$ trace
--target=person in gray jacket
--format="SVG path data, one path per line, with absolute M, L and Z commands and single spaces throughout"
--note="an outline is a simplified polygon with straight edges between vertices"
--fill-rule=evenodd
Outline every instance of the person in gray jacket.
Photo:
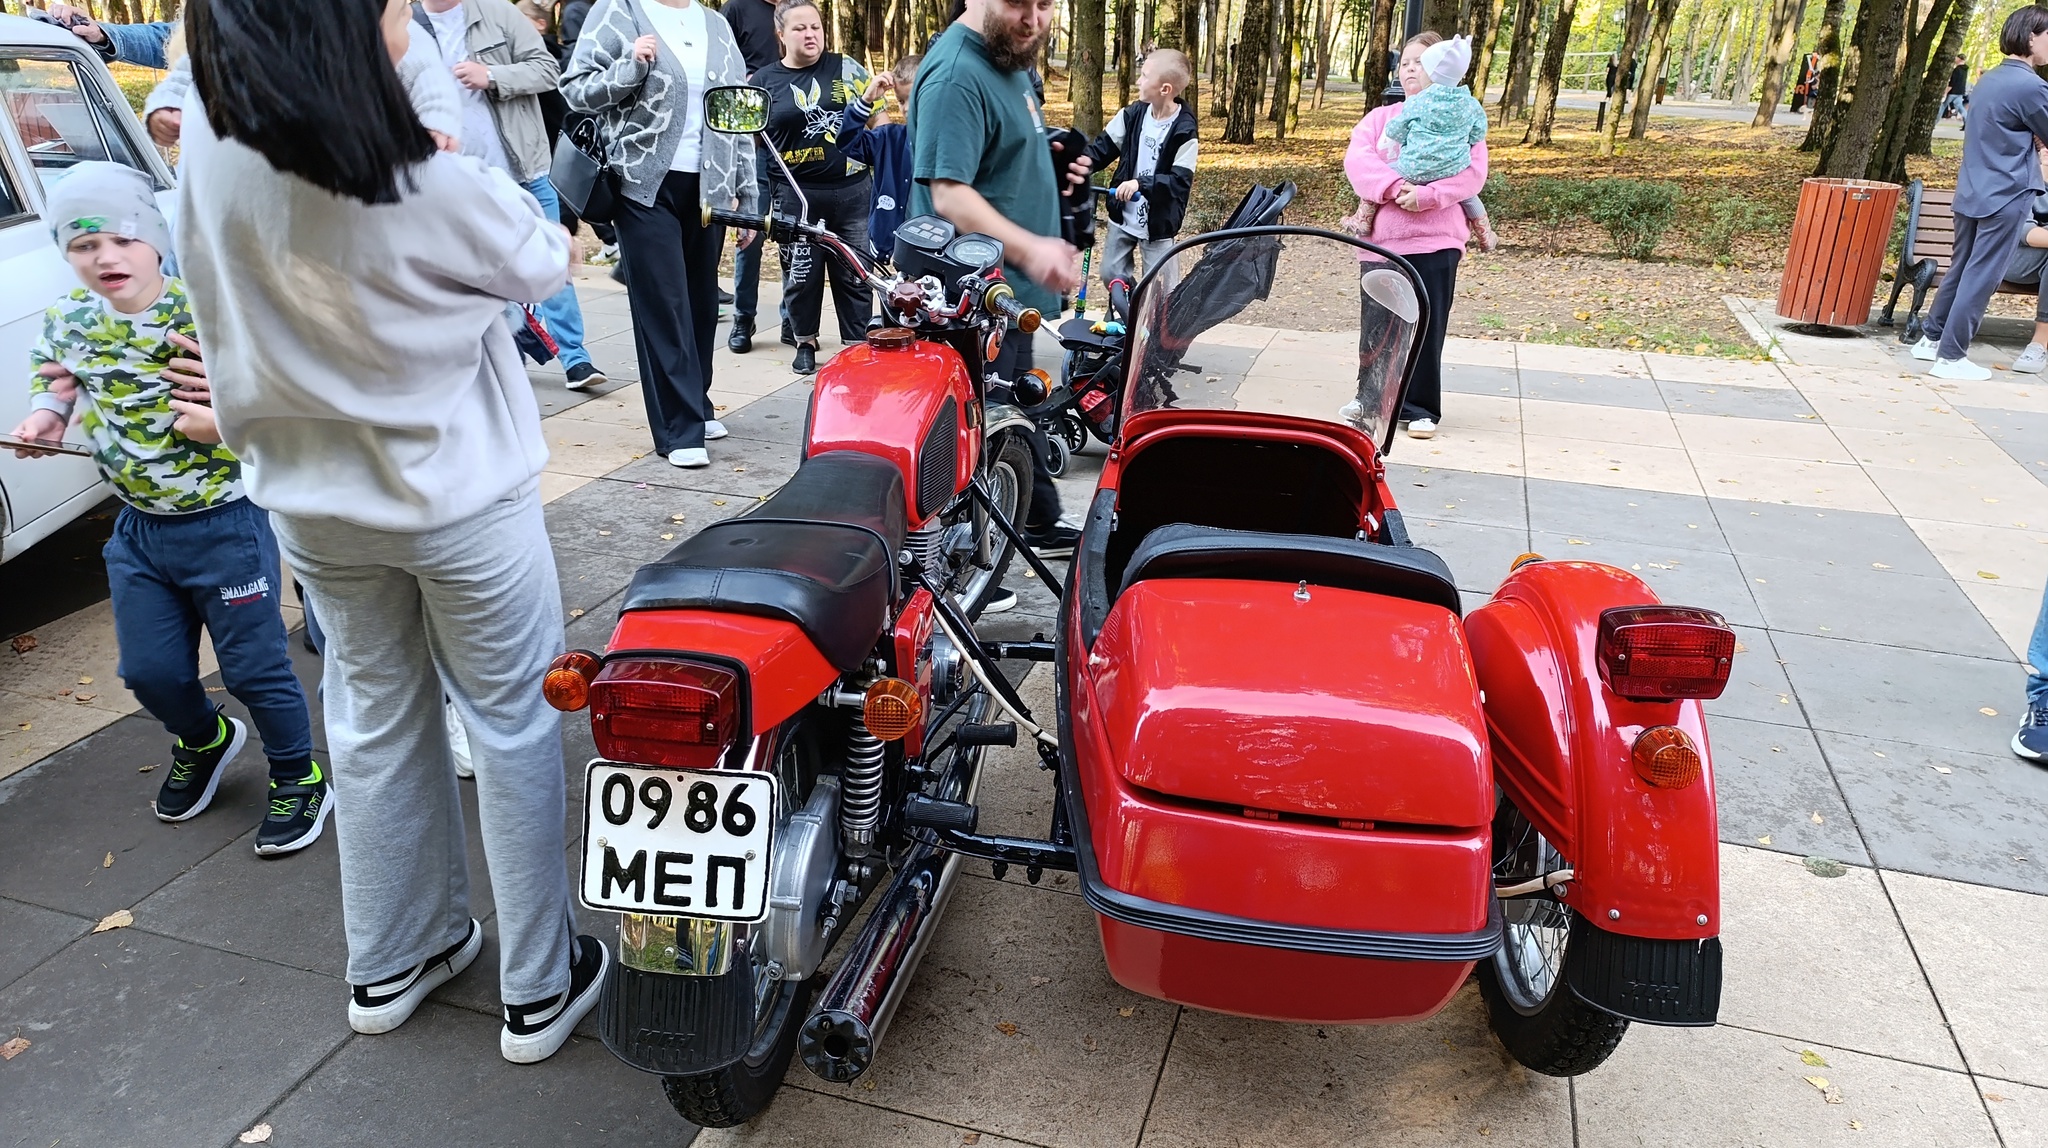
M 462 94 L 464 127 L 460 135 L 465 152 L 505 170 L 539 201 L 551 220 L 560 217 L 560 202 L 549 176 L 553 155 L 538 97 L 559 87 L 560 65 L 530 21 L 504 0 L 424 0 L 413 5 L 414 21 L 433 37 Z M 582 390 L 606 382 L 585 348 L 583 318 L 573 282 L 536 309 L 556 343 L 569 390 Z
M 617 225 L 629 295 L 642 387 L 655 449 L 678 467 L 708 466 L 706 442 L 726 436 L 708 398 L 719 301 L 718 271 L 724 228 L 703 222 L 704 208 L 756 210 L 753 139 L 716 133 L 706 125 L 702 97 L 709 87 L 743 83 L 748 72 L 726 19 L 694 0 L 598 0 L 584 24 L 562 90 L 571 110 L 599 117 L 609 167 L 618 177 Z M 742 248 L 755 239 L 754 232 L 740 234 Z
M 562 603 L 537 485 L 548 455 L 537 405 L 505 319 L 505 304 L 550 298 L 568 278 L 568 236 L 505 172 L 437 147 L 409 103 L 393 63 L 407 53 L 409 9 L 404 0 L 331 0 L 295 6 L 268 0 L 192 0 L 185 16 L 194 85 L 185 105 L 178 242 L 206 352 L 218 428 L 242 465 L 250 498 L 270 510 L 280 545 L 322 611 L 326 731 L 337 811 L 351 1028 L 365 1034 L 402 1026 L 428 994 L 475 960 L 483 932 L 471 914 L 462 803 L 441 713 L 444 688 L 461 714 L 474 758 L 481 834 L 495 897 L 505 1060 L 531 1064 L 555 1053 L 597 1001 L 610 957 L 596 938 L 573 935 L 565 849 L 566 790 L 559 722 L 537 688 L 562 640 Z
M 2041 163 L 2036 155 L 2037 140 L 2048 140 L 2048 85 L 2034 69 L 2048 65 L 2048 8 L 2029 5 L 2015 10 L 2004 23 L 1999 42 L 2006 58 L 1981 76 L 1965 115 L 1965 144 L 1953 205 L 1955 224 L 1952 260 L 1924 324 L 1923 338 L 1910 349 L 1914 358 L 1935 363 L 1928 374 L 1946 380 L 1986 380 L 1992 371 L 1966 358 L 1968 349 L 2030 218 L 2034 198 L 2045 190 Z

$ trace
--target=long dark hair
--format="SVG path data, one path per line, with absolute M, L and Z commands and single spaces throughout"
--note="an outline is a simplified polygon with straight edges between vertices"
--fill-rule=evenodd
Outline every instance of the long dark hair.
M 372 204 L 396 202 L 400 198 L 399 178 L 404 169 L 432 157 L 435 145 L 413 110 L 389 56 L 381 30 L 382 0 L 324 0 L 303 4 L 281 4 L 273 0 L 188 0 L 185 7 L 186 33 L 194 80 L 215 135 L 235 140 L 261 153 L 273 166 L 331 192 Z

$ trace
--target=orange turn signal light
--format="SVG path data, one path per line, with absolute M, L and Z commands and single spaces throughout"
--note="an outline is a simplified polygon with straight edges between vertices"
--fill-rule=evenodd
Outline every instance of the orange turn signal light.
M 1656 726 L 1645 730 L 1635 741 L 1632 751 L 1633 769 L 1642 780 L 1653 787 L 1663 789 L 1680 789 L 1693 784 L 1701 776 L 1702 762 L 1696 746 L 1685 732 L 1673 726 Z
M 904 738 L 922 717 L 922 698 L 914 685 L 899 678 L 884 677 L 871 684 L 865 692 L 863 715 L 867 730 L 880 741 L 895 741 Z
M 552 707 L 565 712 L 581 711 L 589 704 L 590 686 L 603 664 L 597 654 L 584 650 L 573 650 L 557 656 L 551 663 L 542 683 L 543 697 Z
M 1536 562 L 1544 561 L 1544 556 L 1539 553 L 1531 552 L 1524 552 L 1513 559 L 1510 564 L 1510 572 L 1518 570 L 1524 566 Z

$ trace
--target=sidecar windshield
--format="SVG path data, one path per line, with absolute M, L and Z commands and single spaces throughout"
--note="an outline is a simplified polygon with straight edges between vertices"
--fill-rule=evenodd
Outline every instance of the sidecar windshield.
M 1273 227 L 1213 233 L 1182 247 L 1175 256 L 1181 278 L 1168 290 L 1162 277 L 1147 277 L 1131 305 L 1126 418 L 1149 411 L 1204 409 L 1244 410 L 1353 424 L 1386 450 L 1423 313 L 1421 290 L 1406 266 L 1346 237 L 1301 228 Z

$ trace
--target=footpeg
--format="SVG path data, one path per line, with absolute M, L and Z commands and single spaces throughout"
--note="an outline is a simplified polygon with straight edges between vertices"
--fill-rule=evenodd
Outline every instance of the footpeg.
M 956 744 L 964 747 L 993 746 L 1014 747 L 1017 743 L 1018 728 L 1014 722 L 991 724 L 962 724 L 955 733 Z
M 974 804 L 942 800 L 918 794 L 910 796 L 905 805 L 905 822 L 912 829 L 929 829 L 971 834 L 975 832 L 978 822 L 978 809 Z M 1013 725 L 1011 731 L 1013 745 L 1015 729 Z

